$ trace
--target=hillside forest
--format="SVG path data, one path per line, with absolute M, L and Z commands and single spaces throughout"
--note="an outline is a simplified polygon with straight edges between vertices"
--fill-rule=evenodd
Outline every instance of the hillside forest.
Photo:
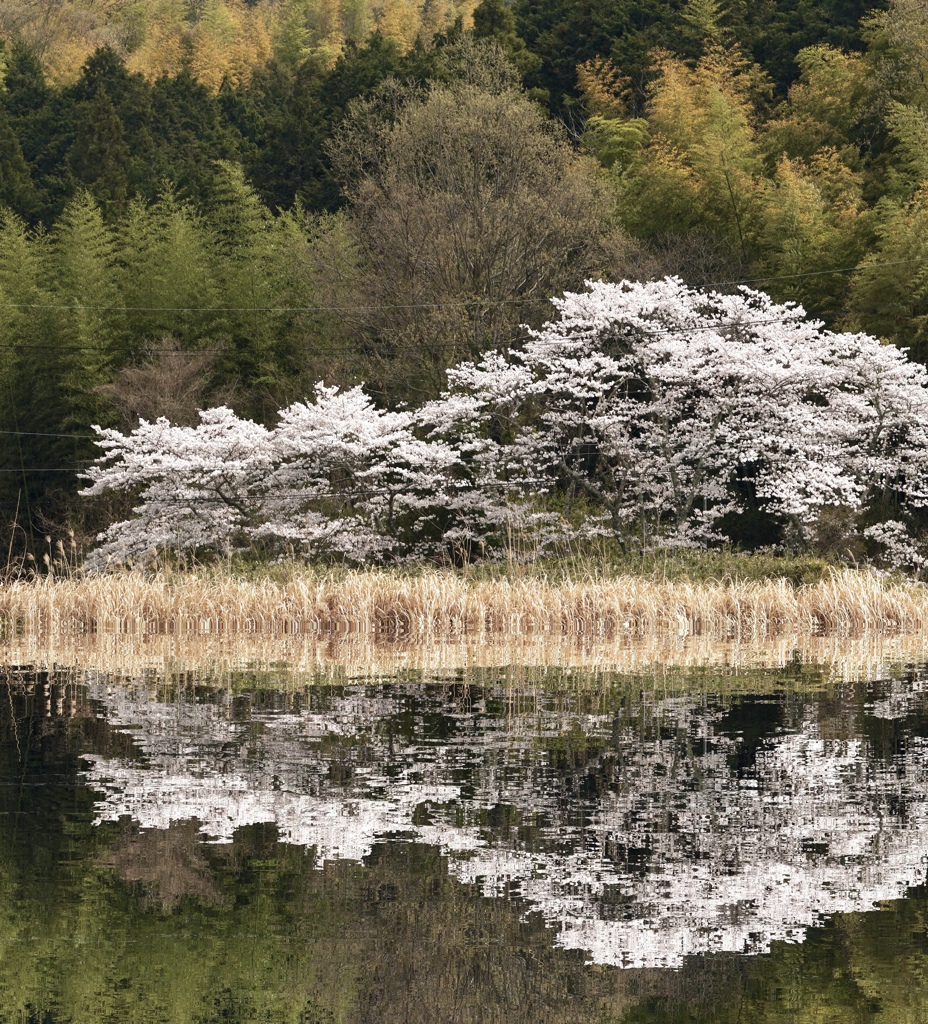
M 841 338 L 861 332 L 906 350 L 916 365 L 928 362 L 928 2 L 896 0 L 872 9 L 857 0 L 684 0 L 540 0 L 371 4 L 366 0 L 68 0 L 13 0 L 0 10 L 0 482 L 0 525 L 8 550 L 35 551 L 46 535 L 92 537 L 132 509 L 132 487 L 78 495 L 98 450 L 93 424 L 118 434 L 165 415 L 178 428 L 196 429 L 199 409 L 226 407 L 236 422 L 274 431 L 282 414 L 316 395 L 361 393 L 395 416 L 444 400 L 495 351 L 501 360 L 559 314 L 550 299 L 601 282 L 677 280 L 687 295 L 733 295 L 743 283 L 781 304 L 795 303 Z M 723 533 L 690 529 L 686 543 L 795 544 L 862 558 L 880 523 L 902 520 L 917 539 L 927 524 L 914 462 L 855 485 L 862 516 L 846 514 L 852 492 L 833 483 L 801 507 L 769 498 L 746 450 L 721 490 L 740 494 Z M 539 514 L 570 521 L 569 503 L 599 500 L 565 460 L 553 462 Z M 533 435 L 540 410 L 530 402 L 480 420 L 481 442 Z M 656 511 L 642 547 L 679 526 Z M 706 523 L 729 515 L 721 498 L 701 496 Z M 606 462 L 573 446 L 594 484 Z M 421 423 L 410 413 L 410 437 L 421 439 Z M 831 399 L 805 394 L 803 408 Z M 334 489 L 343 467 L 325 470 Z

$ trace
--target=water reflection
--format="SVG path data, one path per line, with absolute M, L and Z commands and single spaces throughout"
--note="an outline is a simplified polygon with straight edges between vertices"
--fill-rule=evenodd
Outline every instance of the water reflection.
M 93 814 L 97 824 L 129 818 L 144 830 L 193 827 L 214 843 L 228 844 L 245 826 L 273 825 L 281 841 L 311 850 L 316 867 L 368 858 L 385 844 L 422 844 L 444 854 L 450 875 L 488 896 L 514 901 L 523 915 L 538 911 L 564 948 L 578 950 L 595 963 L 639 968 L 680 967 L 692 953 L 764 953 L 777 940 L 796 942 L 831 915 L 869 910 L 925 881 L 928 839 L 928 699 L 924 674 L 913 673 L 815 692 L 767 680 L 759 693 L 721 695 L 694 687 L 672 694 L 621 686 L 566 690 L 383 683 L 240 695 L 193 689 L 169 697 L 156 687 L 90 682 L 86 694 L 96 711 L 127 743 L 120 753 L 86 753 L 84 778 L 97 795 Z M 208 882 L 187 862 L 190 889 L 208 900 Z

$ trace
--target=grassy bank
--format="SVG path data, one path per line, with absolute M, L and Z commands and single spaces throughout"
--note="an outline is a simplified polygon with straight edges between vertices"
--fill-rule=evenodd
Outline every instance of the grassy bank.
M 12 582 L 0 586 L 0 623 L 7 637 L 26 635 L 50 637 L 95 634 L 192 636 L 283 636 L 322 638 L 349 634 L 417 640 L 464 637 L 477 641 L 505 636 L 574 637 L 589 642 L 623 639 L 699 637 L 724 642 L 755 642 L 793 637 L 833 636 L 850 638 L 928 633 L 928 586 L 853 570 L 831 571 L 810 583 L 797 583 L 786 577 L 695 579 L 687 577 L 593 574 L 552 578 L 536 570 L 520 574 L 473 572 L 359 570 L 322 573 L 288 567 L 272 574 L 244 576 L 219 571 L 147 575 L 135 574 Z
M 811 555 L 782 556 L 764 552 L 740 552 L 725 548 L 706 550 L 683 549 L 623 554 L 613 545 L 604 543 L 602 551 L 592 554 L 563 553 L 556 556 L 477 562 L 449 571 L 456 577 L 469 582 L 522 581 L 530 580 L 558 584 L 580 581 L 606 581 L 627 577 L 658 582 L 713 583 L 763 581 L 784 579 L 797 586 L 819 582 L 846 568 L 846 564 Z M 283 561 L 269 564 L 242 560 L 226 565 L 202 566 L 197 575 L 210 577 L 267 580 L 281 583 L 309 578 L 335 578 L 350 571 L 308 566 L 303 562 Z M 409 564 L 389 571 L 391 575 L 411 578 L 434 575 L 435 566 Z M 170 578 L 176 574 L 170 570 L 165 575 Z

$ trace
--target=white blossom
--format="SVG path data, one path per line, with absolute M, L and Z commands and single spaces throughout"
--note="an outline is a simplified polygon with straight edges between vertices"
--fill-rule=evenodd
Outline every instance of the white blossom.
M 138 428 L 128 435 L 95 427 L 104 453 L 87 473 L 91 483 L 82 493 L 89 496 L 111 491 L 126 491 L 139 495 L 133 518 L 113 525 L 98 538 L 103 543 L 91 554 L 90 567 L 100 566 L 111 560 L 140 559 L 159 549 L 189 550 L 202 547 L 229 548 L 239 535 L 246 535 L 260 515 L 262 500 L 274 461 L 270 434 L 265 428 L 249 420 L 240 419 L 226 406 L 200 412 L 201 423 L 195 427 L 175 427 L 162 417 L 153 423 L 142 420 Z
M 928 503 L 928 373 L 899 349 L 866 335 L 833 333 L 794 304 L 782 304 L 746 287 L 733 294 L 698 291 L 673 278 L 647 283 L 588 283 L 587 290 L 553 300 L 557 315 L 508 354 L 493 352 L 449 370 L 447 392 L 418 409 L 382 410 L 359 386 L 344 391 L 319 383 L 314 398 L 283 409 L 273 430 L 239 418 L 226 408 L 205 411 L 195 429 L 143 421 L 132 434 L 100 430 L 101 457 L 89 475 L 88 495 L 124 490 L 139 496 L 133 518 L 108 529 L 91 563 L 143 555 L 151 549 L 225 549 L 241 541 L 363 560 L 487 554 L 504 550 L 514 532 L 529 537 L 537 550 L 571 536 L 610 533 L 627 546 L 694 545 L 718 540 L 750 505 L 802 534 L 829 505 L 861 512 L 881 496 L 893 494 L 904 534 L 912 511 Z M 867 535 L 889 551 L 882 534 Z

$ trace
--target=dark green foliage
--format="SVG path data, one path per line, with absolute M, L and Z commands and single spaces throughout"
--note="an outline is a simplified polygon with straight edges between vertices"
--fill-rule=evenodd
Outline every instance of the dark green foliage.
M 129 193 L 129 168 L 131 153 L 125 137 L 123 124 L 105 90 L 100 90 L 83 106 L 75 137 L 67 156 L 67 164 L 75 179 L 87 187 L 110 216 L 114 216 L 125 207 Z
M 236 90 L 226 88 L 220 92 L 219 102 L 229 125 L 240 135 L 244 166 L 260 197 L 271 210 L 290 209 L 296 201 L 309 210 L 334 210 L 342 204 L 340 183 L 333 177 L 327 153 L 327 141 L 354 99 L 366 97 L 389 76 L 408 82 L 422 82 L 436 74 L 435 53 L 418 46 L 405 56 L 396 42 L 375 32 L 362 46 L 349 42 L 333 68 L 325 71 L 316 57 L 310 57 L 294 68 L 276 60 L 257 72 L 249 86 Z
M 776 4 L 748 4 L 745 16 L 745 44 L 750 53 L 768 72 L 781 93 L 797 78 L 798 69 L 795 59 L 800 50 L 813 45 L 826 45 L 842 50 L 863 50 L 859 22 L 869 11 L 884 7 L 885 3 L 868 0 L 779 0 Z
M 170 181 L 181 195 L 205 203 L 213 191 L 217 161 L 235 159 L 240 155 L 241 139 L 234 123 L 230 124 L 223 107 L 223 96 L 215 97 L 184 69 L 175 77 L 164 76 L 151 85 L 149 130 L 152 142 L 152 163 L 148 169 L 143 196 L 152 199 L 166 181 Z
M 287 209 L 299 198 L 303 201 L 314 199 L 313 205 L 332 206 L 338 203 L 338 187 L 329 176 L 323 146 L 329 130 L 329 113 L 320 92 L 321 74 L 313 61 L 306 61 L 293 71 L 275 62 L 258 73 L 248 90 L 222 97 L 226 110 L 245 140 L 245 161 L 251 178 L 265 203 L 272 209 Z
M 42 202 L 10 201 L 9 205 L 23 216 L 50 224 L 79 188 L 87 188 L 102 203 L 110 219 L 125 210 L 127 201 L 138 195 L 153 200 L 168 179 L 184 194 L 203 200 L 211 193 L 216 161 L 238 156 L 238 133 L 222 119 L 220 101 L 185 72 L 150 84 L 141 75 L 128 73 L 123 62 L 111 50 L 101 49 L 89 60 L 75 85 L 59 91 L 46 87 L 39 66 L 29 54 L 14 50 L 6 77 L 6 90 L 0 94 L 0 107 L 19 138 L 23 154 Z
M 518 34 L 542 63 L 541 69 L 529 79 L 549 90 L 554 101 L 561 104 L 576 92 L 575 66 L 597 56 L 609 56 L 630 82 L 636 104 L 644 103 L 654 49 L 661 48 L 688 56 L 698 56 L 698 40 L 683 14 L 686 0 L 629 0 L 620 4 L 602 0 L 518 0 L 514 7 Z M 871 10 L 884 5 L 867 0 L 780 0 L 762 4 L 719 3 L 719 18 L 729 37 L 767 71 L 781 95 L 799 75 L 795 57 L 802 49 L 816 44 L 848 50 L 863 50 L 859 21 Z
M 518 35 L 514 12 L 501 0 L 482 0 L 473 13 L 474 35 L 478 38 L 492 39 L 502 47 L 525 80 L 536 74 L 541 70 L 542 60 L 537 54 L 530 52 L 522 38 Z
M 611 56 L 642 98 L 650 64 L 650 51 L 655 47 L 672 47 L 677 35 L 677 13 L 681 5 L 677 0 L 632 0 L 621 5 L 605 0 L 521 0 L 515 7 L 517 31 L 531 52 L 541 58 L 542 66 L 528 81 L 549 91 L 554 104 L 561 104 L 576 92 L 576 66 L 598 56 Z
M 0 204 L 21 210 L 28 215 L 34 211 L 38 202 L 38 197 L 31 179 L 29 168 L 24 158 L 20 143 L 4 110 L 0 107 Z

